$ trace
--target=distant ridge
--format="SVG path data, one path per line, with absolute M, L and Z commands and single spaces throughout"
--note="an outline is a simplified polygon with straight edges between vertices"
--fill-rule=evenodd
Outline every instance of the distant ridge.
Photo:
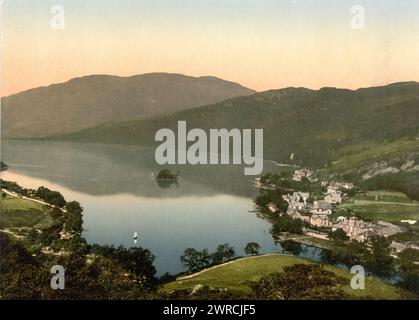
M 105 123 L 147 118 L 220 102 L 235 97 L 253 94 L 255 91 L 244 87 L 239 84 L 210 76 L 192 77 L 179 74 L 161 73 L 149 73 L 140 75 L 125 77 L 106 75 L 94 75 L 71 79 L 67 82 L 33 89 L 2 98 L 2 129 L 4 138 L 35 138 L 70 133 L 97 126 Z
M 419 82 L 404 82 L 380 87 L 364 88 L 355 90 L 328 88 L 313 90 L 302 88 L 288 88 L 257 93 L 253 95 L 234 98 L 215 104 L 178 112 L 152 119 L 107 124 L 69 135 L 53 138 L 67 141 L 158 146 L 153 137 L 158 129 L 167 128 L 177 131 L 177 121 L 186 120 L 188 129 L 199 128 L 206 130 L 213 128 L 260 128 L 264 129 L 264 157 L 282 163 L 319 168 L 322 172 L 342 175 L 347 180 L 368 178 L 371 182 L 402 191 L 419 200 Z M 382 176 L 386 173 L 398 173 L 388 177 Z M 385 183 L 378 179 L 387 179 Z

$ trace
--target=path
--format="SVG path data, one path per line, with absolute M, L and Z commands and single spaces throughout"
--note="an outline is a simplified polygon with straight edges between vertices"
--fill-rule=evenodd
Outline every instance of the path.
M 34 202 L 44 205 L 51 206 L 55 208 L 57 207 L 55 206 L 50 204 L 44 201 L 37 199 L 30 198 L 25 196 L 22 196 L 16 193 L 9 191 L 6 189 L 1 189 L 2 191 L 11 196 L 17 198 L 19 198 Z M 68 211 L 62 208 L 57 208 L 60 210 L 65 213 Z
M 35 199 L 24 196 L 22 196 L 14 192 L 12 192 L 6 189 L 2 189 L 0 190 L 4 192 L 10 196 L 38 203 L 40 204 L 57 208 L 63 212 L 63 213 L 67 213 L 67 210 L 57 207 L 46 202 L 38 199 Z M 59 233 L 62 240 L 67 240 L 71 238 L 72 236 L 71 234 L 65 231 L 65 222 L 62 229 Z M 9 230 L 7 233 L 12 234 L 14 233 Z M 14 236 L 18 237 L 17 235 Z
M 180 281 L 190 279 L 201 274 L 214 269 L 227 265 L 243 260 L 248 259 L 252 259 L 262 257 L 278 255 L 285 255 L 287 254 L 272 253 L 271 254 L 267 254 L 249 257 L 245 257 L 230 261 L 225 263 L 210 267 L 206 269 L 200 271 L 196 273 L 190 275 L 177 278 L 176 281 Z

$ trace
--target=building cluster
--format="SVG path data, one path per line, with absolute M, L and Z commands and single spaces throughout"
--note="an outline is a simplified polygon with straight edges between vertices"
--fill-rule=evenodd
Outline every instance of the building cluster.
M 379 236 L 384 237 L 388 237 L 398 233 L 405 232 L 405 228 L 398 226 L 388 222 L 383 221 L 379 221 L 376 223 L 366 222 L 357 217 L 340 217 L 337 219 L 337 223 L 332 226 L 332 231 L 335 231 L 339 229 L 342 229 L 350 239 L 362 242 L 366 241 L 371 240 L 371 238 Z
M 301 220 L 316 228 L 326 228 L 335 231 L 339 229 L 343 230 L 350 239 L 362 242 L 370 240 L 373 237 L 380 236 L 387 237 L 399 233 L 404 232 L 405 228 L 384 221 L 380 221 L 376 223 L 366 222 L 357 217 L 339 217 L 335 222 L 330 219 L 334 206 L 342 203 L 345 190 L 349 190 L 353 188 L 353 184 L 342 182 L 322 182 L 323 186 L 328 188 L 323 200 L 319 200 L 309 203 L 310 193 L 296 192 L 292 194 L 284 195 L 283 198 L 288 204 L 287 215 L 295 219 Z M 305 169 L 301 169 L 294 172 L 293 180 L 300 181 L 304 177 L 314 179 L 312 171 Z M 273 212 L 277 212 L 277 207 L 272 204 L 268 208 Z
M 419 250 L 419 246 L 413 243 L 401 243 L 394 241 L 391 242 L 390 248 L 394 254 L 400 253 L 401 252 L 407 249 Z
M 294 172 L 292 180 L 295 181 L 299 182 L 302 181 L 303 178 L 307 178 L 308 180 L 312 182 L 316 180 L 314 176 L 314 172 L 308 169 L 302 168 L 304 169 L 299 169 Z

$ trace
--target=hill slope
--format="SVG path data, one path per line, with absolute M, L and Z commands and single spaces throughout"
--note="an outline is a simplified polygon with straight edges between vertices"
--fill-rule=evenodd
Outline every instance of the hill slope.
M 219 102 L 234 97 L 252 94 L 254 91 L 237 84 L 213 77 L 190 77 L 178 74 L 156 73 L 127 77 L 120 77 L 104 75 L 88 76 L 71 80 L 65 83 L 30 90 L 7 97 L 2 99 L 2 119 L 3 137 L 8 138 L 31 138 L 62 134 L 74 132 L 109 122 L 137 119 L 170 113 Z
M 338 173 L 348 179 L 355 175 L 359 178 L 371 180 L 378 175 L 397 173 L 400 181 L 396 181 L 398 186 L 409 184 L 415 194 L 419 197 L 419 179 L 413 179 L 419 172 L 419 83 L 413 82 L 392 84 L 387 86 L 362 89 L 356 91 L 332 88 L 324 88 L 317 91 L 301 88 L 291 88 L 260 93 L 249 96 L 235 98 L 217 104 L 180 112 L 155 119 L 108 124 L 66 136 L 57 138 L 71 141 L 158 146 L 154 141 L 155 132 L 162 128 L 170 128 L 177 132 L 177 120 L 186 120 L 188 128 L 241 128 L 264 128 L 264 157 L 268 159 L 321 169 L 325 174 Z M 294 153 L 293 161 L 289 158 Z
M 192 289 L 198 285 L 206 285 L 211 287 L 232 290 L 237 290 L 247 292 L 249 291 L 248 282 L 257 280 L 265 275 L 276 272 L 282 272 L 284 267 L 296 264 L 311 264 L 312 262 L 292 256 L 276 254 L 266 255 L 246 258 L 238 260 L 206 270 L 190 277 L 180 278 L 176 281 L 164 285 L 161 291 L 166 292 L 172 292 L 178 290 Z M 347 285 L 342 285 L 341 289 L 353 296 L 359 298 L 371 297 L 377 299 L 400 299 L 401 295 L 398 289 L 394 286 L 388 285 L 373 277 L 367 277 L 366 280 L 365 290 L 352 290 L 350 286 L 350 280 L 353 276 L 348 271 L 332 266 L 326 265 L 325 269 L 330 271 L 348 280 Z

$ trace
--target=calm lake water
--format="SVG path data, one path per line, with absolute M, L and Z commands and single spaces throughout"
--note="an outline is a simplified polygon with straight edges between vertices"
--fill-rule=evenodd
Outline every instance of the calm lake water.
M 269 231 L 271 226 L 253 213 L 253 199 L 258 192 L 252 185 L 252 177 L 245 177 L 241 166 L 170 166 L 171 171 L 180 171 L 179 185 L 159 186 L 154 178 L 162 168 L 155 163 L 153 148 L 130 146 L 27 141 L 5 141 L 2 145 L 2 160 L 10 166 L 9 170 L 1 173 L 0 177 L 5 180 L 14 181 L 25 187 L 34 188 L 44 186 L 61 192 L 67 200 L 75 200 L 81 203 L 84 208 L 84 236 L 89 243 L 131 246 L 139 246 L 149 249 L 156 256 L 155 265 L 160 275 L 165 272 L 178 273 L 184 270 L 179 259 L 185 248 L 208 249 L 212 251 L 220 244 L 228 243 L 234 247 L 238 255 L 244 255 L 243 248 L 249 242 L 259 242 L 263 253 L 282 251 L 280 246 L 276 245 Z M 312 248 L 305 248 L 303 256 L 318 259 L 318 253 Z M 266 161 L 265 172 L 279 171 L 280 167 Z M 138 233 L 139 241 L 134 245 L 133 238 L 134 231 Z

